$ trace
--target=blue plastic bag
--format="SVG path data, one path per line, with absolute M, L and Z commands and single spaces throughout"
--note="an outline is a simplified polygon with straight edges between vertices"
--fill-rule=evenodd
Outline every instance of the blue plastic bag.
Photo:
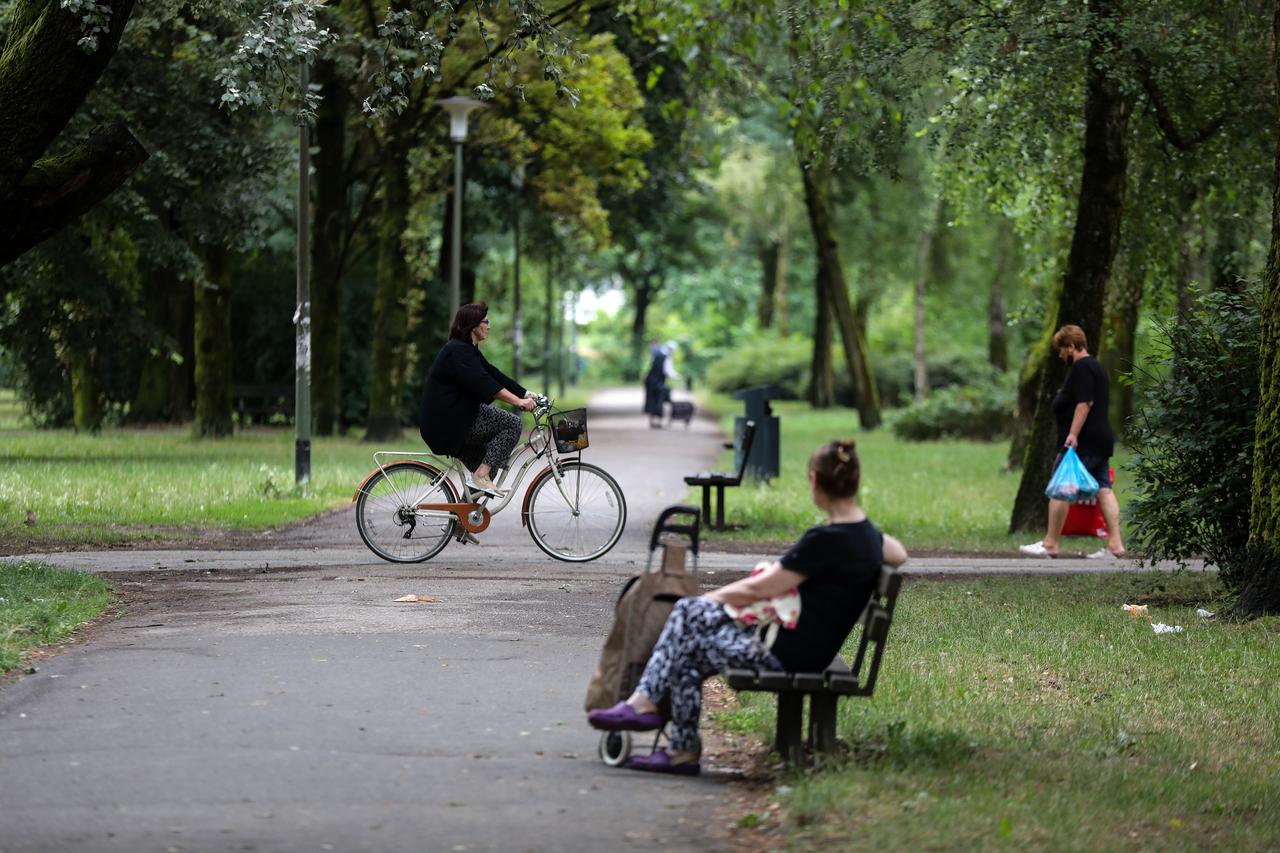
M 1092 498 L 1099 491 L 1099 483 L 1087 470 L 1079 458 L 1074 448 L 1067 448 L 1045 491 L 1046 495 L 1051 499 L 1072 503 Z

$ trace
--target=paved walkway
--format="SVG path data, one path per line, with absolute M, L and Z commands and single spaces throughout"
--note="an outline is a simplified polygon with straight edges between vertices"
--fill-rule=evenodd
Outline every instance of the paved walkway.
M 584 724 L 581 702 L 621 582 L 644 563 L 650 524 L 659 510 L 683 496 L 682 475 L 712 466 L 723 441 L 709 419 L 668 430 L 648 430 L 636 392 L 612 392 L 592 401 L 588 456 L 620 479 L 630 508 L 627 533 L 613 553 L 590 565 L 569 565 L 545 558 L 520 527 L 516 511 L 498 516 L 477 547 L 452 545 L 426 565 L 398 566 L 378 561 L 359 543 L 350 509 L 257 541 L 241 550 L 123 550 L 40 555 L 60 565 L 109 573 L 133 602 L 126 614 L 0 692 L 0 851 L 182 851 L 715 849 L 719 844 L 727 774 L 714 770 L 698 779 L 672 779 L 607 769 L 594 756 L 598 737 Z M 912 571 L 960 572 L 1045 570 L 1046 560 L 925 560 Z M 712 583 L 741 571 L 763 554 L 707 554 L 702 563 Z M 1052 570 L 1117 570 L 1083 561 L 1057 560 Z M 435 603 L 401 604 L 393 600 L 408 593 L 431 596 Z
M 707 821 L 724 796 L 725 774 L 672 780 L 606 768 L 594 756 L 598 737 L 584 722 L 581 701 L 621 583 L 644 560 L 649 525 L 658 510 L 682 496 L 682 475 L 712 464 L 722 441 L 711 421 L 651 432 L 639 414 L 639 397 L 619 393 L 594 402 L 589 457 L 615 474 L 629 499 L 630 519 L 624 541 L 605 559 L 584 566 L 554 562 L 535 547 L 513 513 L 499 517 L 478 546 L 452 545 L 430 563 L 406 567 L 379 562 L 360 544 L 349 513 L 339 513 L 245 551 L 122 551 L 41 555 L 57 564 L 110 573 L 136 602 L 129 613 L 0 693 L 0 851 L 588 850 L 714 848 Z M 407 592 L 434 597 L 437 603 L 401 604 L 393 601 Z

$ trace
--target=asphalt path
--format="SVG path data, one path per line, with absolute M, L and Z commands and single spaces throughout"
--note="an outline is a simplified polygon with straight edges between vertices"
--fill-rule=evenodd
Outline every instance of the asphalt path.
M 666 778 L 607 768 L 596 758 L 597 735 L 585 725 L 581 701 L 622 582 L 646 562 L 650 525 L 659 510 L 685 496 L 682 475 L 712 467 L 724 441 L 709 418 L 663 430 L 649 430 L 634 392 L 609 392 L 592 400 L 588 459 L 614 473 L 628 498 L 629 522 L 621 543 L 603 559 L 584 566 L 560 563 L 542 555 L 519 524 L 517 506 L 497 516 L 477 546 L 452 544 L 429 563 L 404 567 L 378 561 L 359 542 L 350 508 L 228 548 L 157 548 L 38 555 L 58 565 L 109 574 L 129 601 L 126 613 L 0 691 L 0 851 L 178 851 L 718 849 L 726 844 L 723 807 L 734 772 L 713 766 L 699 779 Z M 1122 571 L 1132 566 L 1083 561 L 960 558 L 923 560 L 913 572 Z M 700 560 L 706 585 L 728 580 L 765 555 L 716 553 Z M 396 603 L 406 593 L 430 598 L 426 603 Z

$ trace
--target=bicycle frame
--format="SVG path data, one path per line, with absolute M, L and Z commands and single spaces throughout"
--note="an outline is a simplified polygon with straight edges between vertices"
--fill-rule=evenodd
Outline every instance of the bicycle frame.
M 535 422 L 522 444 L 517 445 L 496 483 L 500 488 L 514 472 L 511 488 L 495 507 L 489 508 L 490 497 L 484 496 L 474 502 L 477 507 L 486 509 L 491 516 L 499 513 L 509 505 L 523 481 L 528 470 L 535 462 L 545 457 L 550 467 L 558 489 L 569 505 L 575 505 L 564 492 L 558 454 L 554 450 L 554 439 L 547 419 L 535 416 Z M 462 485 L 460 492 L 466 494 L 465 483 L 466 471 L 461 461 L 454 457 L 419 451 L 375 451 L 373 455 L 376 466 L 392 489 L 397 501 L 408 503 L 408 499 L 400 494 L 394 483 L 386 475 L 383 458 L 425 458 L 434 461 L 440 470 L 439 476 L 433 480 L 433 485 L 453 474 Z M 415 516 L 423 518 L 457 518 L 455 513 L 437 509 L 415 509 Z M 515 465 L 527 451 L 531 453 L 517 471 Z M 365 482 L 357 490 L 357 496 L 363 491 Z M 536 440 L 543 444 L 540 448 L 534 445 Z

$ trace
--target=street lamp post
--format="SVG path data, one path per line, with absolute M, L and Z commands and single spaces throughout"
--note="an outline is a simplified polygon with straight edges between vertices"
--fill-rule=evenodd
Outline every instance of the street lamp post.
M 310 339 L 311 310 L 310 301 L 310 158 L 310 137 L 308 125 L 303 121 L 299 126 L 299 162 L 297 200 L 296 264 L 295 357 L 295 482 L 300 485 L 309 484 L 311 469 L 311 426 L 310 381 L 311 366 Z M 300 66 L 300 87 L 304 97 L 308 91 L 309 81 L 308 67 L 305 61 Z
M 454 188 L 450 275 L 450 304 L 447 322 L 451 324 L 460 304 L 460 265 L 462 222 L 463 172 L 463 146 L 466 139 L 468 118 L 471 112 L 485 105 L 480 101 L 462 96 L 456 96 L 437 101 L 438 105 L 445 109 L 450 118 L 450 138 L 454 145 Z
M 514 266 L 513 283 L 514 289 L 513 336 L 513 377 L 518 385 L 521 377 L 523 338 L 521 302 L 521 243 L 520 239 L 522 208 L 522 197 L 525 175 L 525 163 L 521 162 L 514 167 L 511 177 L 511 183 L 514 191 L 513 232 Z

